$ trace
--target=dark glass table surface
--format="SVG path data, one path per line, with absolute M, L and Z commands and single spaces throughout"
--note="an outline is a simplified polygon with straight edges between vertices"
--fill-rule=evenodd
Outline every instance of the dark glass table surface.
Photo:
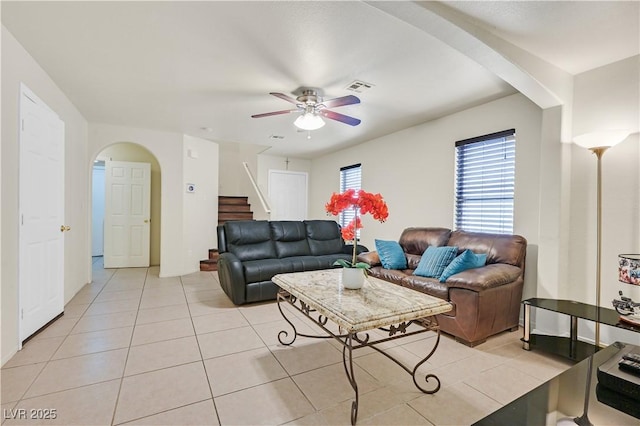
M 550 380 L 477 422 L 474 425 L 555 425 L 560 423 L 573 424 L 572 418 L 583 415 L 588 374 L 589 359 L 587 358 Z M 601 397 L 601 393 L 596 396 L 596 388 L 598 387 L 597 368 L 613 357 L 620 357 L 625 352 L 630 351 L 627 344 L 617 342 L 593 354 L 591 381 L 589 385 L 588 419 L 595 425 L 613 425 L 617 426 L 640 425 L 640 419 L 612 407 L 609 402 Z
M 579 302 L 568 300 L 564 300 L 540 298 L 531 298 L 522 302 L 526 305 L 529 305 L 536 308 L 543 309 L 568 315 L 592 321 L 599 321 L 600 323 L 637 332 L 640 332 L 640 328 L 632 326 L 619 320 L 620 315 L 613 309 L 602 307 L 599 308 L 599 317 L 595 306 Z

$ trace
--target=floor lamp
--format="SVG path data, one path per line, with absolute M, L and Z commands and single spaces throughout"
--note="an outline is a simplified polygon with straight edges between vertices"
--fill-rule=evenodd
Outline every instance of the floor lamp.
M 601 272 L 601 212 L 602 200 L 601 196 L 602 190 L 601 160 L 604 153 L 607 149 L 621 142 L 629 136 L 630 132 L 626 131 L 601 131 L 586 134 L 575 137 L 573 141 L 578 145 L 588 149 L 596 155 L 597 159 L 597 183 L 596 220 L 597 224 L 596 241 L 597 254 L 596 265 L 596 311 L 595 334 L 595 350 L 598 350 L 600 343 L 600 316 Z M 581 416 L 573 418 L 564 418 L 559 420 L 558 425 L 576 424 L 580 426 L 593 426 L 588 416 L 593 363 L 593 356 L 589 357 L 583 412 Z
M 611 130 L 609 131 L 601 131 L 584 134 L 574 138 L 573 142 L 580 146 L 588 149 L 596 155 L 597 159 L 597 183 L 596 220 L 597 224 L 596 239 L 596 247 L 597 251 L 596 260 L 596 312 L 595 335 L 595 343 L 596 351 L 600 344 L 600 306 L 601 284 L 601 241 L 602 191 L 602 183 L 601 162 L 604 152 L 609 148 L 623 141 L 629 136 L 630 132 L 623 130 Z

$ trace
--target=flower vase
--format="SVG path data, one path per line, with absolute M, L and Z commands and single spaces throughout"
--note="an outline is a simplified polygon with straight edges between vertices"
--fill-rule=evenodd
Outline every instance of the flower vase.
M 360 268 L 342 268 L 342 283 L 345 289 L 358 289 L 362 288 L 364 281 L 364 270 Z

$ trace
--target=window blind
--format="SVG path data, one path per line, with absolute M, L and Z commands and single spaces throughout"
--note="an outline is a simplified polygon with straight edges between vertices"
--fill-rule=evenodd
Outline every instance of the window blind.
M 340 191 L 341 193 L 349 189 L 353 189 L 357 190 L 361 189 L 361 164 L 360 163 L 340 168 Z M 344 227 L 350 223 L 354 218 L 355 213 L 354 213 L 353 209 L 349 209 L 339 214 L 339 222 L 342 227 Z M 359 229 L 358 231 L 358 238 L 359 236 Z
M 460 230 L 508 234 L 513 234 L 514 208 L 515 162 L 515 129 L 505 131 L 479 137 L 456 142 L 455 227 Z

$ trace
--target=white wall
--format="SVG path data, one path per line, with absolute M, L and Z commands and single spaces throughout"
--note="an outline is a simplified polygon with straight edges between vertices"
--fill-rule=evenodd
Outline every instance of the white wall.
M 89 128 L 89 154 L 86 167 L 88 172 L 91 167 L 92 161 L 106 148 L 114 143 L 129 142 L 143 146 L 157 159 L 161 172 L 161 178 L 160 269 L 160 276 L 176 276 L 185 273 L 183 266 L 183 183 L 183 164 L 181 160 L 183 155 L 183 135 L 177 133 L 161 132 L 157 131 L 104 124 L 98 124 L 90 123 Z
M 269 170 L 285 170 L 297 172 L 305 172 L 309 173 L 311 170 L 311 160 L 278 156 L 263 154 L 259 154 L 257 160 L 258 173 L 257 178 L 259 184 L 263 190 L 268 189 L 268 180 Z
M 627 129 L 637 133 L 640 125 L 640 54 L 636 56 L 601 67 L 575 76 L 574 91 L 574 109 L 573 132 L 574 136 L 593 131 L 609 129 Z
M 430 226 L 453 227 L 455 141 L 511 128 L 516 128 L 516 165 L 515 232 L 526 237 L 531 247 L 538 244 L 539 187 L 541 110 L 519 93 L 487 104 L 404 130 L 313 160 L 310 189 L 310 216 L 317 219 L 327 218 L 324 207 L 332 192 L 339 191 L 339 167 L 362 162 L 362 186 L 366 191 L 381 193 L 387 202 L 390 214 L 387 222 L 380 224 L 367 215 L 363 218 L 362 243 L 373 249 L 375 238 L 398 240 L 403 229 L 410 226 Z M 526 289 L 536 287 L 534 268 L 531 274 L 527 273 Z
M 218 218 L 218 174 L 219 152 L 218 144 L 213 142 L 185 135 L 183 149 L 183 166 L 184 170 L 183 193 L 184 218 L 183 223 L 184 247 L 184 271 L 199 271 L 199 261 L 208 258 L 208 250 L 217 247 L 217 240 L 216 229 Z M 196 189 L 194 193 L 187 193 L 186 188 L 187 183 L 194 184 Z
M 257 155 L 257 174 L 256 178 L 261 191 L 268 199 L 269 193 L 269 170 L 279 170 L 295 172 L 304 172 L 310 175 L 311 167 L 311 160 L 285 157 L 262 154 Z M 307 202 L 307 212 L 309 212 L 308 200 Z
M 256 180 L 258 180 L 258 155 L 269 147 L 250 144 L 228 143 L 219 143 L 220 166 L 219 179 L 219 194 L 223 196 L 247 196 L 249 203 L 254 214 L 254 219 L 259 220 L 268 220 L 269 216 L 264 210 L 256 192 L 253 187 L 242 165 L 243 162 L 247 162 L 251 172 Z M 267 197 L 267 192 L 264 188 L 260 188 L 264 196 Z
M 436 226 L 452 228 L 454 220 L 454 181 L 455 141 L 511 128 L 516 128 L 516 180 L 514 232 L 527 238 L 529 245 L 525 286 L 525 294 L 535 295 L 537 284 L 536 266 L 537 262 L 540 206 L 539 201 L 540 147 L 542 111 L 522 95 L 517 94 L 404 130 L 313 160 L 310 189 L 310 217 L 319 219 L 327 218 L 324 207 L 332 192 L 339 191 L 339 167 L 362 162 L 362 188 L 370 192 L 381 193 L 387 202 L 390 214 L 387 222 L 380 224 L 367 215 L 363 219 L 362 243 L 373 250 L 375 238 L 398 240 L 403 229 L 410 226 Z
M 1 233 L 2 268 L 1 273 L 1 361 L 3 365 L 18 349 L 18 256 L 18 158 L 19 86 L 22 81 L 58 115 L 65 124 L 65 223 L 73 229 L 65 235 L 65 304 L 90 279 L 87 266 L 90 261 L 89 230 L 87 223 L 90 199 L 85 195 L 90 191 L 87 160 L 87 122 L 78 110 L 35 61 L 2 25 L 1 44 L 1 60 L 2 64 L 1 91 L 2 142 L 1 147 L 2 202 Z

